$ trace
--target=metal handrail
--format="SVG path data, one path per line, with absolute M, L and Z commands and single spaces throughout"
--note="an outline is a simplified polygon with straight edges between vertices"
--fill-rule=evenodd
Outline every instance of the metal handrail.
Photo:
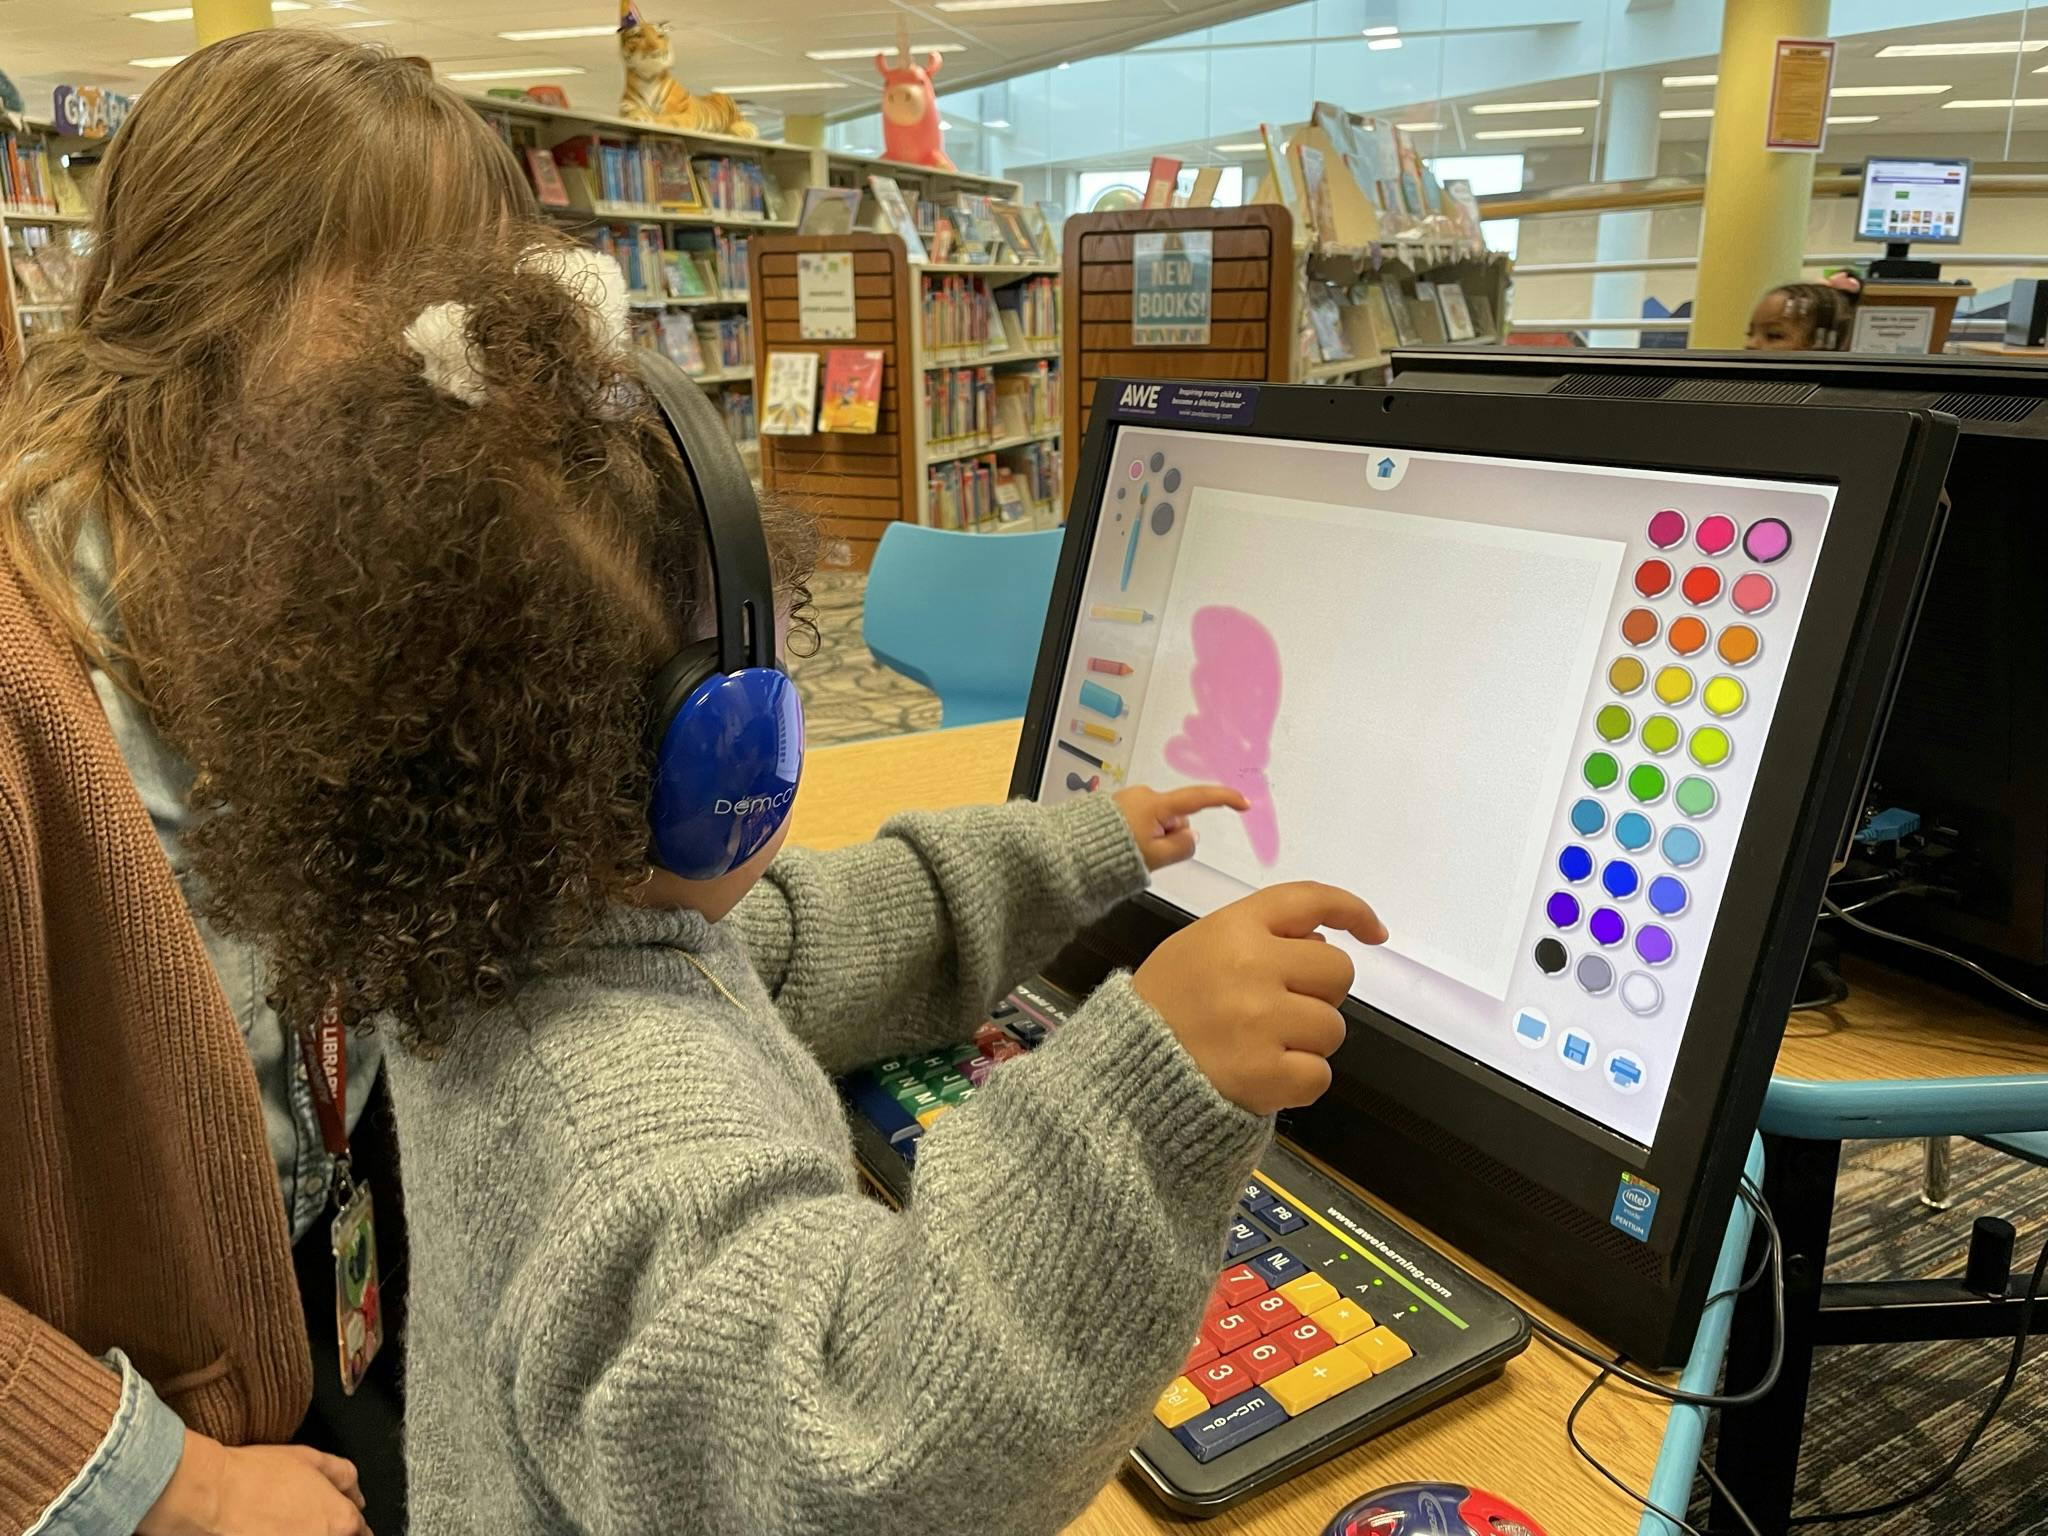
M 1510 317 L 1509 328 L 1518 331 L 1544 331 L 1613 329 L 1642 331 L 1657 330 L 1689 330 L 1694 323 L 1692 317 L 1668 317 L 1531 319 L 1523 320 Z M 1996 317 L 1959 317 L 1952 321 L 1949 329 L 1951 334 L 1962 331 L 2003 334 L 2006 321 Z
M 1698 267 L 1697 257 L 1665 257 L 1599 261 L 1544 263 L 1517 263 L 1513 271 L 1516 277 L 1689 270 Z M 2048 267 L 2048 254 L 1983 254 L 1944 252 L 1940 258 L 1945 265 L 1957 267 Z M 1805 267 L 1866 262 L 1875 258 L 1874 248 L 1858 252 L 1809 254 L 1801 258 Z

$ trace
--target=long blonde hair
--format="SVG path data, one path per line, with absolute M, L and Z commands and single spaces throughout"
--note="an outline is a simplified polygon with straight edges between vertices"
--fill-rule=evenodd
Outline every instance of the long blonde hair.
M 218 415 L 244 385 L 248 363 L 308 297 L 413 249 L 538 221 L 538 208 L 510 151 L 468 104 L 412 61 L 328 33 L 296 30 L 248 33 L 197 51 L 150 86 L 110 144 L 94 191 L 93 246 L 79 291 L 76 327 L 36 343 L 0 415 L 0 438 L 15 457 L 0 472 L 0 553 L 13 558 L 82 648 L 104 660 L 106 651 L 72 596 L 72 568 L 83 524 L 95 515 L 105 522 L 116 602 L 201 454 Z

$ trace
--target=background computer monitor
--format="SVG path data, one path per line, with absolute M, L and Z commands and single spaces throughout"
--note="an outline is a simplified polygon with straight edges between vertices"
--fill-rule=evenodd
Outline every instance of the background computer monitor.
M 1954 244 L 1961 240 L 1971 163 L 1968 159 L 1903 157 L 1871 157 L 1864 164 L 1855 237 L 1859 240 L 1901 245 L 1927 243 Z
M 1805 412 L 1106 380 L 1098 387 L 1012 790 L 1053 802 L 1135 781 L 1230 780 L 1254 797 L 1252 816 L 1205 820 L 1196 857 L 1089 931 L 1084 945 L 1096 962 L 1133 963 L 1175 927 L 1265 883 L 1315 877 L 1354 887 L 1376 903 L 1394 935 L 1382 950 L 1353 950 L 1359 969 L 1332 1092 L 1286 1122 L 1295 1139 L 1638 1359 L 1670 1362 L 1689 1344 L 1835 843 L 1848 818 L 1928 539 L 1952 430 L 1910 413 L 1848 412 L 1820 443 Z
M 1936 894 L 1888 899 L 1881 915 L 1887 928 L 2027 966 L 2048 965 L 2048 668 L 2048 608 L 2041 573 L 2048 570 L 2048 529 L 2035 488 L 2048 483 L 2048 366 L 1990 359 L 1771 353 L 1661 353 L 1465 348 L 1396 352 L 1390 366 L 1396 388 L 1689 400 L 1741 400 L 1811 406 L 1903 406 L 1946 412 L 1958 418 L 1960 435 L 1946 482 L 1952 508 L 1883 740 L 1872 768 L 1873 805 L 1908 809 L 1921 818 L 1921 831 L 1907 849 L 1905 868 L 1936 888 Z

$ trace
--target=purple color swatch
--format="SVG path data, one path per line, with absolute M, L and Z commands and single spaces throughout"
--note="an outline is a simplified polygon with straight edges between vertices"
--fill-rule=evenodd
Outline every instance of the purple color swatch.
M 1561 929 L 1572 929 L 1580 921 L 1581 909 L 1579 900 L 1568 892 L 1559 891 L 1552 894 L 1546 905 L 1546 914 L 1553 925 Z
M 1668 963 L 1675 951 L 1674 941 L 1670 933 L 1660 925 L 1648 924 L 1636 931 L 1635 950 L 1645 963 L 1656 966 Z
M 1609 947 L 1619 944 L 1625 938 L 1627 929 L 1625 921 L 1620 913 L 1611 908 L 1601 907 L 1592 914 L 1588 929 L 1596 942 Z
M 1744 538 L 1744 551 L 1750 558 L 1760 563 L 1769 564 L 1783 558 L 1791 547 L 1791 534 L 1787 525 L 1779 519 L 1766 518 L 1751 525 Z

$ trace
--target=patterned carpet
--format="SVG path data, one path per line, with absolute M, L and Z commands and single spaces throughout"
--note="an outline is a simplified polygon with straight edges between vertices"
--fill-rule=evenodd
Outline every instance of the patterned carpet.
M 2010 1345 L 1982 1342 L 1888 1346 L 1824 1352 L 1817 1361 L 1799 1489 L 1799 1509 L 1848 1509 L 1881 1502 L 1916 1483 L 1951 1455 L 1996 1384 Z M 1864 1143 L 1850 1149 L 1841 1177 L 1830 1275 L 1844 1279 L 1959 1273 L 1972 1221 L 1979 1215 L 2003 1215 L 2020 1229 L 2016 1267 L 2027 1273 L 2048 1231 L 2048 1173 L 1963 1141 L 1956 1144 L 1952 1208 L 1935 1213 L 1919 1203 L 1921 1142 Z M 2048 1341 L 2032 1354 L 2002 1412 L 1955 1484 L 1921 1505 L 1879 1521 L 1831 1527 L 1858 1536 L 2048 1536 Z M 805 703 L 807 741 L 813 747 L 937 727 L 939 702 L 928 690 L 877 665 L 860 639 L 861 574 L 819 573 L 813 584 L 820 650 L 792 663 Z M 1706 1519 L 1703 1481 L 1694 1521 Z M 2035 1331 L 2048 1340 L 2048 1307 Z

